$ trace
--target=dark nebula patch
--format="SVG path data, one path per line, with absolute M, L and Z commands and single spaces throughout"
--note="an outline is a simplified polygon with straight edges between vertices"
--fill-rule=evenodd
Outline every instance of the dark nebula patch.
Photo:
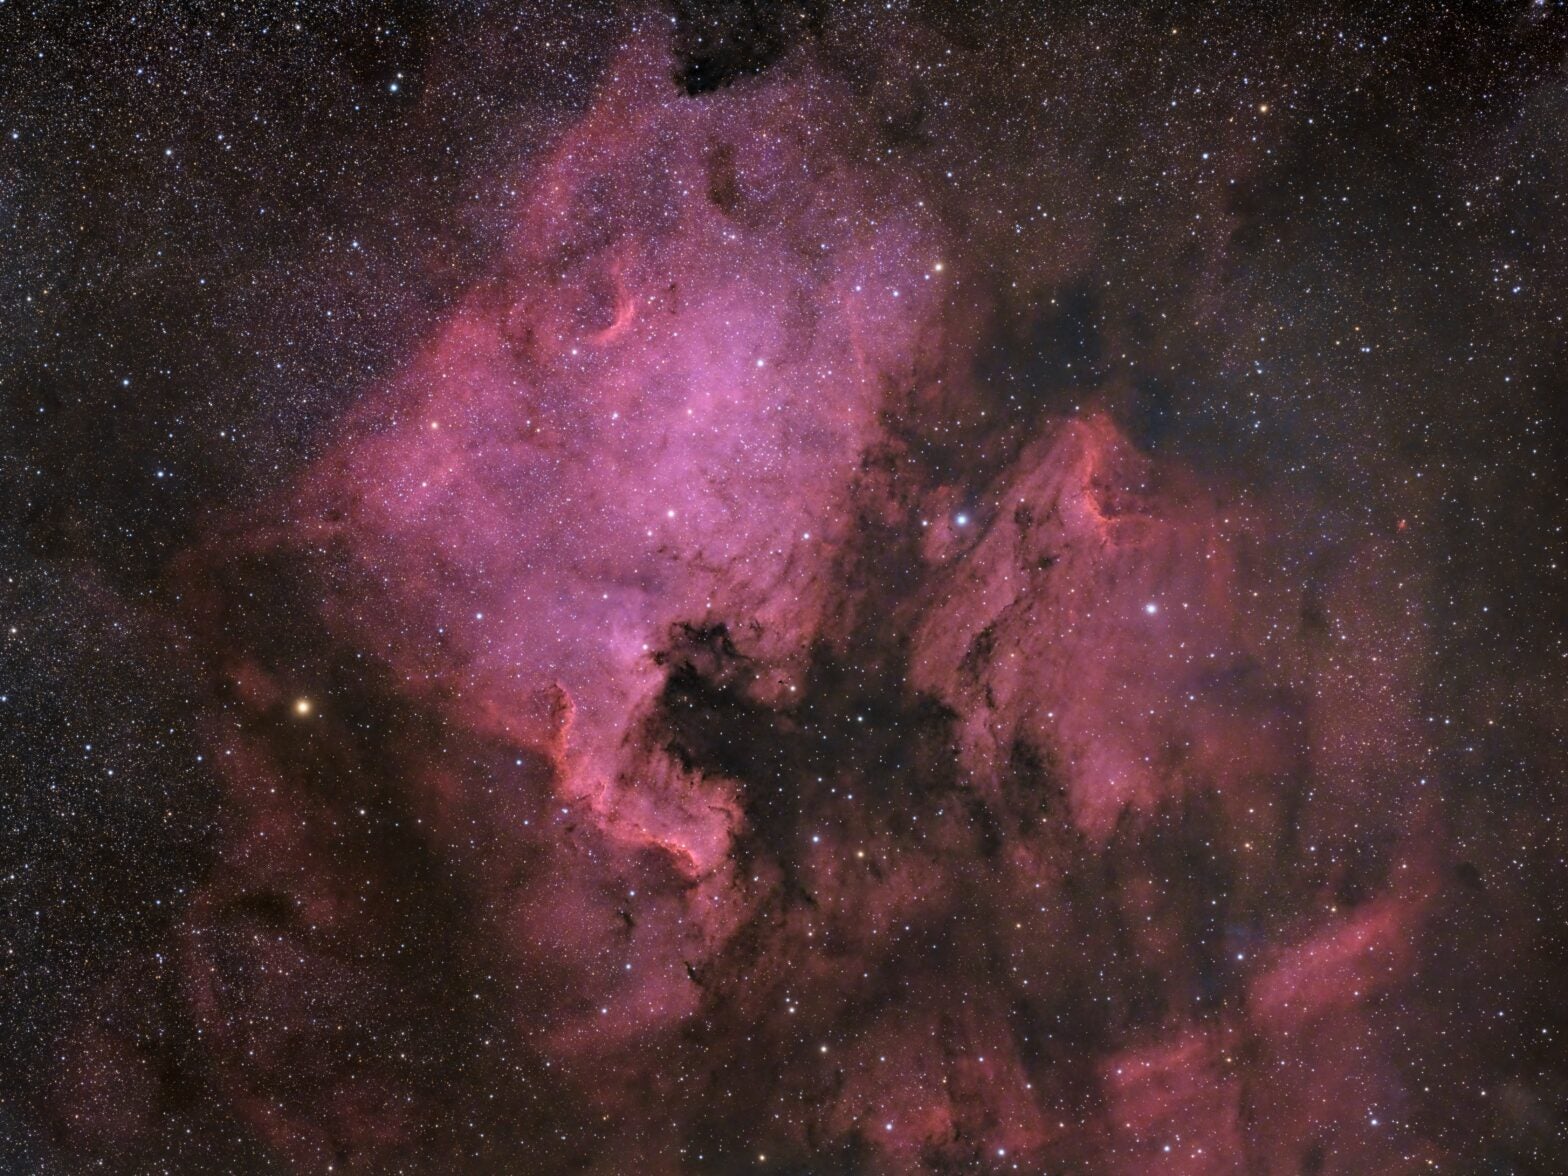
M 676 62 L 676 79 L 687 95 L 694 97 L 716 91 L 742 78 L 762 72 L 800 41 L 820 35 L 826 6 L 823 0 L 672 0 L 674 34 L 672 43 Z
M 1568 21 L 1559 0 L 1452 9 L 673 2 L 367 7 L 0 9 L 1 338 L 0 457 L 14 508 L 0 515 L 0 1169 L 28 1172 L 705 1173 L 1558 1173 L 1567 1167 L 1563 894 L 1568 253 Z

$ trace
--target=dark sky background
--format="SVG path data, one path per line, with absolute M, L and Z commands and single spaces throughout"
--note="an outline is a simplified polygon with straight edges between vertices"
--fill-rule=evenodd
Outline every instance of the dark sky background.
M 1143 5 L 874 3 L 29 5 L 0 4 L 0 778 L 0 1170 L 22 1172 L 1558 1173 L 1568 1169 L 1567 866 L 1568 13 L 1561 0 L 1439 5 Z

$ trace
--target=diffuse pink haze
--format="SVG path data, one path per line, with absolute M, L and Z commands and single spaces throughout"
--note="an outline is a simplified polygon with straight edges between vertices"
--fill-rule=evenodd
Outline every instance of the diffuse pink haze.
M 232 1154 L 297 1172 L 1286 1173 L 1469 1172 L 1500 1122 L 1526 1135 L 1538 1108 L 1513 1084 L 1488 1127 L 1468 1125 L 1498 984 L 1470 976 L 1471 954 L 1530 959 L 1532 912 L 1489 891 L 1520 825 L 1475 816 L 1458 784 L 1484 763 L 1456 698 L 1488 696 L 1499 679 L 1455 661 L 1459 574 L 1432 537 L 1466 485 L 1407 436 L 1350 363 L 1406 364 L 1399 388 L 1419 388 L 1442 339 L 1376 327 L 1386 301 L 1353 284 L 1338 219 L 1301 229 L 1302 207 L 1350 215 L 1312 187 L 1314 79 L 1342 68 L 1286 32 L 1071 19 L 965 42 L 963 22 L 872 14 L 787 23 L 728 68 L 693 53 L 683 17 L 617 18 L 615 49 L 525 157 L 485 161 L 511 200 L 424 331 L 356 390 L 279 487 L 213 515 L 157 572 L 157 601 L 187 667 L 202 768 L 219 782 L 211 857 L 174 904 L 168 937 L 93 986 L 38 1082 L 66 1155 L 177 1155 L 178 1135 L 243 1138 Z M 1099 69 L 1124 34 L 1136 69 Z M 436 96 L 446 64 L 438 54 L 417 80 Z
M 440 732 L 396 767 L 405 831 L 451 870 L 500 996 L 494 1031 L 604 1126 L 603 1170 L 621 1170 L 619 1139 L 636 1138 L 649 1170 L 686 1171 L 682 1131 L 737 1096 L 760 1110 L 758 1155 L 850 1148 L 871 1171 L 920 1171 L 936 1157 L 1032 1171 L 1102 1159 L 1105 1171 L 1239 1172 L 1260 1149 L 1307 1150 L 1321 1137 L 1370 1166 L 1391 1154 L 1361 1091 L 1392 1087 L 1369 1007 L 1406 973 L 1431 881 L 1419 851 L 1399 851 L 1373 895 L 1339 910 L 1331 868 L 1290 881 L 1293 901 L 1253 938 L 1223 928 L 1174 870 L 1216 870 L 1237 895 L 1263 894 L 1286 843 L 1308 863 L 1350 834 L 1376 792 L 1409 801 L 1408 719 L 1383 709 L 1370 740 L 1356 698 L 1405 667 L 1381 665 L 1375 633 L 1351 643 L 1291 631 L 1301 604 L 1260 566 L 1267 513 L 1216 498 L 1176 463 L 1145 455 L 1104 411 L 1043 412 L 983 486 L 908 470 L 919 438 L 979 412 L 973 372 L 985 318 L 965 266 L 966 245 L 930 208 L 919 171 L 878 159 L 848 89 L 802 64 L 695 104 L 670 86 L 663 47 L 645 40 L 618 58 L 589 110 L 538 163 L 494 266 L 388 388 L 371 389 L 330 450 L 238 542 L 295 563 L 329 642 L 384 669 L 386 687 Z M 321 1047 L 320 1003 L 377 1016 L 378 964 L 348 946 L 384 934 L 330 843 L 359 808 L 353 794 L 318 795 L 273 745 L 295 697 L 312 699 L 315 740 L 344 743 L 330 696 L 241 657 L 228 667 L 246 720 L 218 735 L 232 792 L 232 847 L 188 918 L 185 990 L 247 1119 L 307 1167 L 334 1141 L 374 1169 L 417 1139 L 427 1109 L 394 1072 L 332 1073 L 292 1106 L 269 1096 L 268 1057 Z M 803 764 L 815 659 L 852 660 L 869 632 L 907 667 L 903 689 L 936 716 L 952 758 L 903 770 L 860 755 L 748 780 L 670 735 L 674 670 L 709 682 Z M 227 943 L 236 895 L 277 892 L 293 912 L 289 932 Z M 1103 965 L 1131 960 L 1157 1013 L 1126 1024 Z M 786 839 L 759 835 L 757 788 L 794 789 Z M 896 585 L 871 574 L 881 534 L 902 536 Z M 754 1090 L 715 1090 L 726 1067 L 760 1067 Z M 1158 833 L 1196 820 L 1205 834 L 1168 849 Z M 1052 1039 L 1062 1009 L 1100 1024 Z M 744 739 L 720 710 L 701 740 Z M 232 1030 L 241 995 L 264 1024 Z

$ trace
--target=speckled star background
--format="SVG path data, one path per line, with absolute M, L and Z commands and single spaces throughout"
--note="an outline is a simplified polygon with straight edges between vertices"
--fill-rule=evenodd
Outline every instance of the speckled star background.
M 0 4 L 0 1170 L 33 1173 L 1497 1174 L 1567 1172 L 1568 726 L 1568 15 L 1561 0 L 1442 4 L 702 3 L 42 4 Z

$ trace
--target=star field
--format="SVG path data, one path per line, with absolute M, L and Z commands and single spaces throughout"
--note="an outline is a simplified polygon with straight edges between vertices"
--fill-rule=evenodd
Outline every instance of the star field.
M 13 507 L 0 517 L 0 1169 L 17 1172 L 730 1173 L 1556 1173 L 1568 1166 L 1564 997 L 1565 472 L 1568 463 L 1568 14 L 1559 0 L 1457 6 L 700 3 L 31 6 L 0 4 L 0 463 Z

